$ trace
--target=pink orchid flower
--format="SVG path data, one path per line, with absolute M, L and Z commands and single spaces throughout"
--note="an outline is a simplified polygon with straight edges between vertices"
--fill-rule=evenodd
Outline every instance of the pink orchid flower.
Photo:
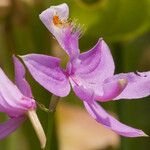
M 84 53 L 80 53 L 78 43 L 81 31 L 80 27 L 76 26 L 72 21 L 68 21 L 69 11 L 67 4 L 66 3 L 56 6 L 52 6 L 44 11 L 40 15 L 40 19 L 57 40 L 61 46 L 66 52 L 70 58 L 70 59 L 65 70 L 60 67 L 60 59 L 55 57 L 45 55 L 37 54 L 31 54 L 25 55 L 21 57 L 29 70 L 34 79 L 42 85 L 46 89 L 53 94 L 58 96 L 63 97 L 68 95 L 72 86 L 73 90 L 78 97 L 82 100 L 86 109 L 91 116 L 98 122 L 122 136 L 131 137 L 146 136 L 146 134 L 141 130 L 130 127 L 120 122 L 108 114 L 96 101 L 103 102 L 114 100 L 113 101 L 120 99 L 135 99 L 144 97 L 150 95 L 150 72 L 146 72 L 140 73 L 141 72 L 133 73 L 133 72 L 114 75 L 115 65 L 110 51 L 107 45 L 103 39 L 99 39 L 96 45 L 90 50 Z
M 33 125 L 35 130 L 39 130 L 38 132 L 36 131 L 38 137 L 42 137 L 39 139 L 41 143 L 41 147 L 43 148 L 45 147 L 45 143 L 46 141 L 44 132 L 42 127 L 39 121 L 35 111 L 36 107 L 36 103 L 32 95 L 31 89 L 28 83 L 25 79 L 24 77 L 25 75 L 25 70 L 23 66 L 18 59 L 14 56 L 13 57 L 15 68 L 15 79 L 16 85 L 12 82 L 10 81 L 1 68 L 0 69 L 0 112 L 6 113 L 9 116 L 9 120 L 1 124 L 0 125 L 0 139 L 2 139 L 4 138 L 13 132 L 26 120 L 27 116 L 29 117 Z

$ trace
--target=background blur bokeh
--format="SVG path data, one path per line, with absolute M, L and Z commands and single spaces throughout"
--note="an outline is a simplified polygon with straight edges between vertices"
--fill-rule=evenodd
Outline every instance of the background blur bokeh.
M 82 24 L 84 33 L 80 40 L 80 47 L 81 51 L 85 51 L 92 47 L 100 37 L 103 37 L 111 49 L 116 66 L 116 73 L 122 72 L 139 71 L 145 71 L 150 70 L 150 0 L 0 0 L 0 65 L 12 80 L 13 78 L 12 54 L 17 54 L 21 55 L 29 53 L 38 53 L 54 55 L 63 58 L 63 67 L 67 60 L 66 56 L 52 36 L 40 21 L 38 16 L 41 11 L 51 6 L 65 2 L 69 5 L 71 18 L 77 20 L 77 23 Z M 81 101 L 72 93 L 67 97 L 62 99 L 56 112 L 57 114 L 55 130 L 53 133 L 53 137 L 50 137 L 54 146 L 53 149 L 68 150 L 109 150 L 113 149 L 130 150 L 150 150 L 150 138 L 126 138 L 117 136 L 117 135 L 94 122 L 82 108 Z M 150 97 L 147 98 L 138 100 L 122 100 L 114 102 L 108 102 L 102 105 L 123 122 L 132 126 L 143 130 L 150 136 Z M 1 141 L 0 142 L 0 150 L 36 150 L 40 149 L 38 141 L 33 129 L 29 121 L 28 121 L 22 125 L 22 127 L 10 136 Z M 37 83 L 27 74 L 30 83 L 36 100 L 47 106 L 51 95 Z M 40 109 L 38 107 L 37 112 L 46 131 L 48 115 Z M 1 113 L 0 116 L 0 121 L 5 120 L 6 116 Z

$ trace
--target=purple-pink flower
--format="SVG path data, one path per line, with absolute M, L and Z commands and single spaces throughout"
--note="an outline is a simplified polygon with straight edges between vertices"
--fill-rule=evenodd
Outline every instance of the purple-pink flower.
M 121 99 L 135 99 L 144 97 L 150 95 L 150 72 L 137 72 L 123 73 L 115 75 L 114 74 L 115 67 L 113 59 L 109 49 L 107 45 L 102 38 L 98 40 L 97 44 L 90 50 L 84 53 L 80 53 L 78 43 L 81 31 L 80 27 L 76 26 L 72 21 L 68 21 L 69 11 L 67 4 L 62 4 L 57 6 L 52 6 L 40 14 L 40 19 L 57 40 L 61 46 L 66 52 L 70 58 L 70 59 L 65 70 L 60 67 L 60 59 L 55 57 L 45 55 L 37 54 L 29 54 L 21 57 L 29 70 L 34 79 L 50 92 L 58 96 L 63 97 L 68 95 L 71 89 L 70 84 L 75 93 L 83 102 L 86 109 L 93 118 L 98 122 L 102 124 L 106 127 L 123 136 L 130 137 L 146 136 L 146 134 L 141 130 L 133 128 L 123 124 L 108 114 L 96 101 L 103 102 Z
M 45 147 L 45 143 L 46 141 L 44 132 L 42 127 L 39 121 L 35 111 L 36 107 L 36 103 L 34 99 L 33 98 L 30 86 L 29 85 L 25 78 L 25 71 L 24 67 L 20 61 L 14 56 L 13 57 L 15 69 L 15 81 L 16 85 L 12 82 L 10 81 L 1 68 L 0 69 L 0 112 L 6 113 L 9 117 L 8 121 L 4 122 L 5 123 L 0 124 L 0 139 L 2 139 L 4 138 L 13 132 L 24 122 L 28 115 L 32 123 L 41 143 L 41 147 L 43 148 Z M 40 131 L 36 131 L 37 129 Z
M 25 119 L 26 117 L 25 113 L 29 110 L 35 109 L 36 108 L 36 104 L 34 99 L 31 96 L 31 90 L 27 82 L 24 78 L 24 73 L 23 66 L 21 70 L 19 66 L 23 64 L 19 63 L 18 59 L 14 57 L 16 84 L 16 85 L 10 81 L 1 68 L 0 69 L 0 111 L 5 113 L 9 116 L 9 120 L 1 124 L 0 125 L 0 139 L 4 138 L 18 128 Z

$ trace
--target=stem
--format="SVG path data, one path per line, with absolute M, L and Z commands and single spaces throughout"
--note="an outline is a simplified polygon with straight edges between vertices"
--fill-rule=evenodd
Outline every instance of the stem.
M 46 143 L 46 136 L 44 132 L 43 128 L 39 120 L 35 110 L 31 110 L 27 112 L 27 114 L 32 124 L 38 138 L 40 142 L 42 150 L 43 148 L 44 150 Z
M 59 96 L 53 95 L 52 94 L 51 100 L 49 106 L 49 108 L 50 112 L 54 112 L 55 111 L 60 98 Z
M 56 150 L 58 149 L 57 144 L 56 130 L 55 121 L 55 113 L 56 107 L 59 101 L 60 97 L 53 95 L 51 97 L 50 105 L 49 103 L 49 108 L 50 112 L 48 114 L 48 122 L 47 137 L 47 142 L 45 150 Z

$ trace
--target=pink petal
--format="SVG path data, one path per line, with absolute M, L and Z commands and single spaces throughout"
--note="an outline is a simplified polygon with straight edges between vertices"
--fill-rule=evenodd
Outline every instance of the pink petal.
M 62 96 L 61 97 L 68 95 L 70 91 L 70 85 L 68 80 L 66 76 L 60 67 L 60 60 L 57 58 L 45 55 L 35 54 L 31 54 L 23 56 L 22 57 L 22 58 L 25 64 L 29 70 L 34 79 L 39 83 L 46 89 L 50 92 L 58 96 Z
M 23 108 L 18 106 L 17 104 L 13 102 L 9 102 L 8 98 L 7 101 L 0 92 L 0 112 L 3 112 L 7 114 L 12 117 L 17 117 L 23 114 L 24 114 L 25 110 L 23 110 Z
M 10 116 L 13 117 L 17 117 L 23 114 L 28 110 L 34 108 L 35 104 L 35 101 L 29 98 L 25 97 L 15 85 L 10 81 L 0 67 L 0 98 L 0 109 L 1 111 L 6 113 Z
M 14 56 L 13 57 L 14 65 L 15 69 L 14 67 L 15 71 L 15 80 L 16 84 L 20 90 L 23 94 L 24 95 L 28 97 L 32 97 L 31 98 L 33 97 L 32 94 L 31 88 L 27 81 L 26 82 L 25 75 L 25 69 L 21 62 L 20 63 L 19 59 Z
M 142 73 L 138 72 L 134 73 L 132 72 L 128 73 L 124 73 L 118 74 L 106 80 L 106 82 L 114 81 L 120 79 L 126 79 L 128 83 L 126 87 L 122 92 L 120 95 L 115 98 L 116 100 L 119 99 L 135 99 L 145 97 L 150 95 L 150 71 L 148 72 L 140 72 Z
M 72 86 L 75 93 L 80 99 L 89 103 L 93 100 L 93 98 L 98 101 L 103 102 L 109 101 L 113 99 L 119 95 L 125 88 L 127 84 L 127 81 L 123 79 L 117 80 L 113 82 L 104 83 L 102 86 L 102 89 L 103 93 L 101 97 L 98 92 L 93 89 L 87 86 L 84 85 L 86 84 L 81 85 L 79 84 L 75 84 L 78 82 L 74 80 L 76 79 L 70 78 L 69 77 Z
M 103 90 L 104 92 L 102 96 L 99 96 L 95 97 L 95 99 L 101 102 L 104 102 L 109 101 L 115 98 L 121 93 L 122 93 L 122 91 L 126 88 L 127 84 L 127 80 L 125 79 L 118 79 L 120 80 L 116 80 L 112 82 L 104 83 L 103 86 Z
M 60 29 L 56 26 L 55 25 L 53 22 L 53 18 L 54 16 L 58 16 L 59 18 L 59 20 L 64 20 L 64 21 L 68 19 L 69 15 L 69 9 L 67 5 L 67 4 L 64 3 L 56 6 L 52 6 L 49 8 L 43 11 L 39 16 L 41 20 L 46 27 L 53 35 L 58 37 L 59 31 L 56 31 Z
M 102 96 L 103 96 L 103 83 L 105 79 L 113 75 L 114 73 L 114 64 L 112 56 L 108 47 L 105 42 L 101 39 L 100 39 L 96 45 L 89 51 L 81 54 L 78 59 L 74 59 L 74 60 L 69 62 L 67 68 L 67 70 L 71 73 L 70 78 L 74 81 L 76 85 L 84 87 L 86 89 L 88 89 L 94 91 L 95 95 Z
M 4 138 L 13 132 L 25 121 L 25 117 L 23 116 L 19 116 L 21 117 L 13 118 L 12 118 L 5 122 L 1 124 L 0 125 L 0 140 Z
M 71 22 L 67 21 L 69 14 L 69 9 L 67 5 L 67 4 L 64 3 L 56 6 L 52 6 L 41 13 L 39 17 L 40 17 L 41 20 L 47 28 L 54 36 L 58 41 L 61 46 L 67 53 L 70 57 L 71 59 L 75 57 L 79 54 L 78 41 L 80 34 L 80 28 L 74 26 L 73 22 Z M 57 17 L 56 22 L 55 24 L 55 17 Z M 59 24 L 59 22 L 60 22 L 62 23 Z M 58 25 L 57 23 L 58 22 Z
M 70 77 L 70 80 L 73 90 L 78 97 L 82 100 L 88 102 L 89 104 L 92 99 L 93 101 L 94 91 L 90 89 L 86 89 L 82 84 L 81 86 L 76 84 L 76 82 L 74 82 Z
M 97 83 L 97 81 L 101 81 L 102 82 L 107 78 L 113 75 L 114 74 L 114 70 L 115 68 L 113 59 L 109 49 L 107 45 L 104 41 L 103 39 L 99 39 L 99 40 L 95 46 L 90 50 L 81 54 L 80 55 L 77 61 L 73 63 L 73 67 L 75 75 L 77 75 L 89 82 L 92 82 Z
M 130 127 L 120 122 L 111 116 L 99 105 L 95 102 L 92 103 L 94 104 L 89 104 L 86 102 L 84 102 L 85 107 L 90 115 L 99 123 L 103 124 L 106 127 L 119 134 L 120 135 L 127 137 L 133 137 L 146 136 L 146 134 L 141 130 Z

